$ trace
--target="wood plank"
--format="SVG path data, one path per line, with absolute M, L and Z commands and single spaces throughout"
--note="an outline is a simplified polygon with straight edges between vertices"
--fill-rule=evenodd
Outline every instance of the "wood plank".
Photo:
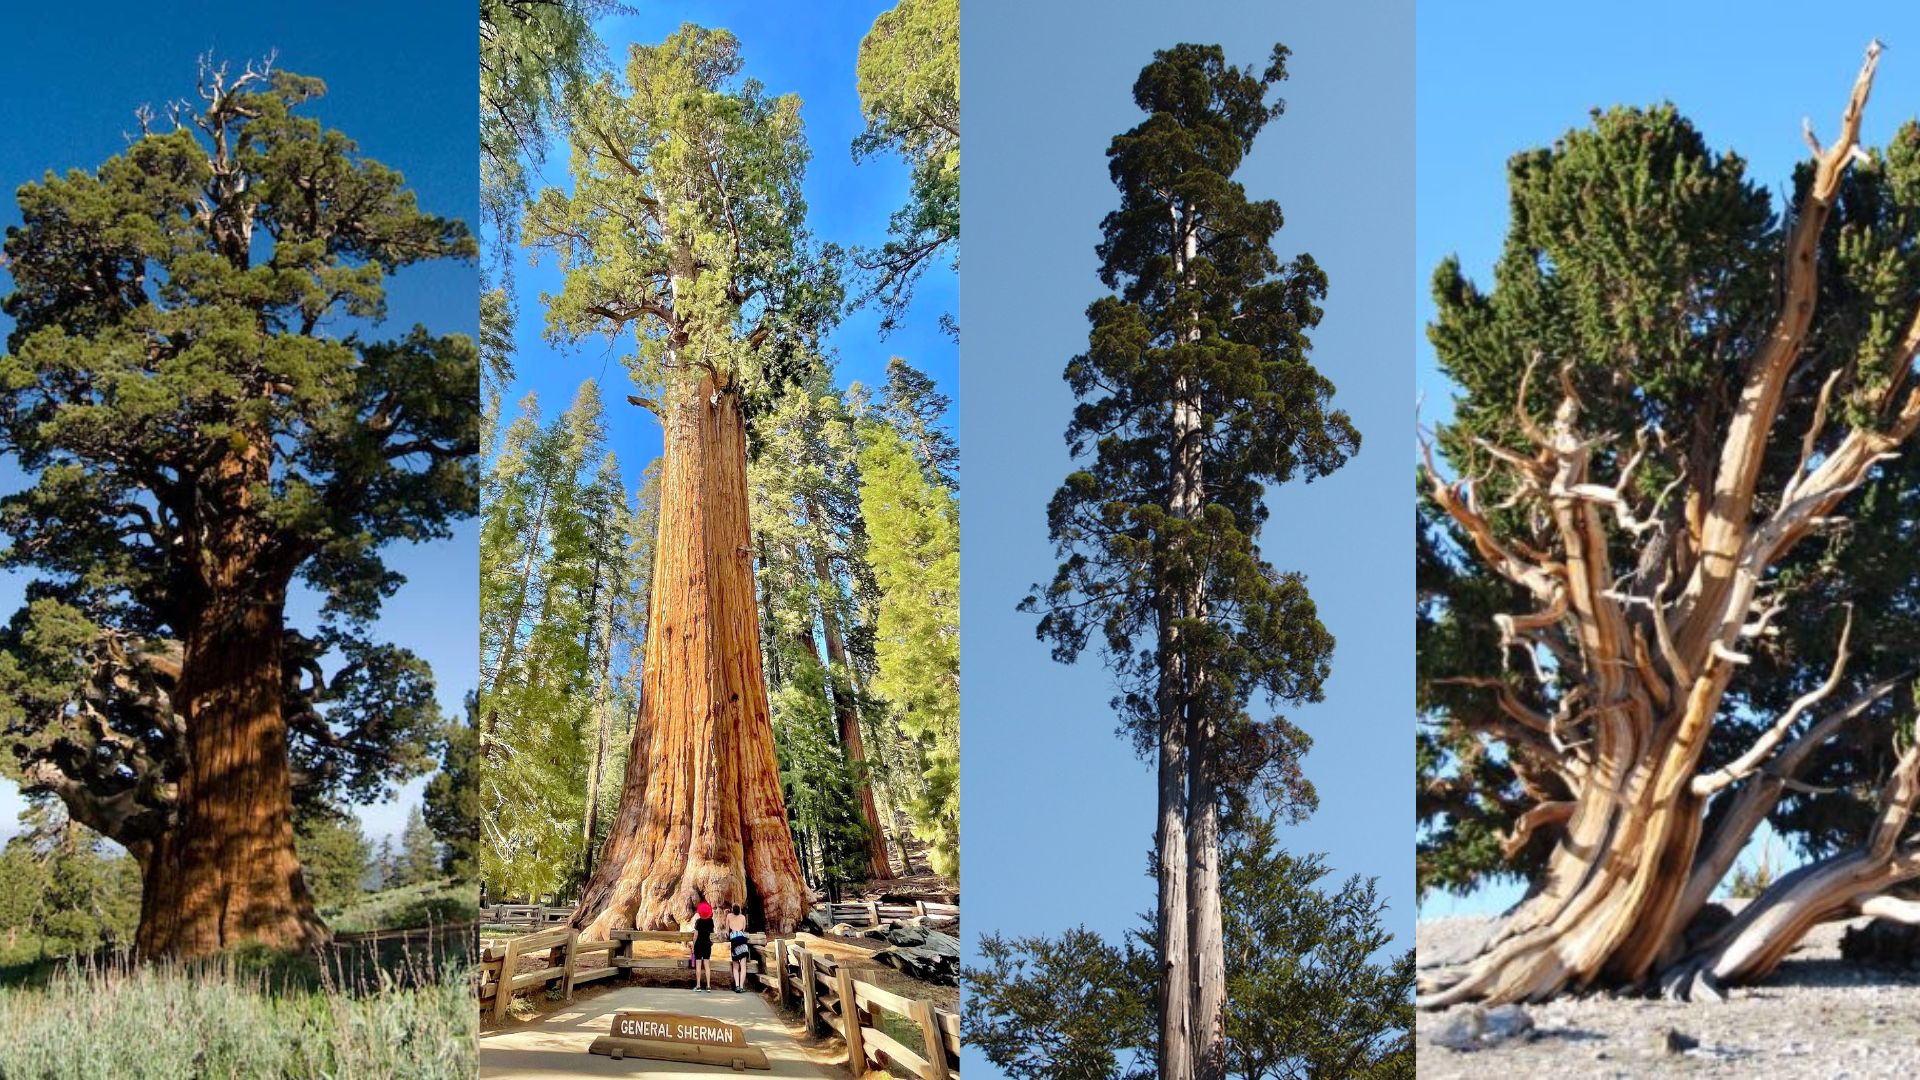
M 549 981 L 564 976 L 566 969 L 562 966 L 551 966 L 534 971 L 517 975 L 513 979 L 511 985 L 514 992 L 545 984 Z
M 556 946 L 555 952 L 563 950 L 565 974 L 561 988 L 564 1001 L 572 1001 L 576 979 L 575 974 L 578 957 L 578 929 L 569 927 L 568 936 L 564 946 Z
M 850 969 L 843 967 L 837 974 L 838 993 L 845 1021 L 840 1031 L 848 1047 L 847 1066 L 858 1076 L 866 1060 L 861 1039 L 862 1023 L 855 983 Z
M 495 996 L 493 1019 L 495 1023 L 503 1022 L 508 1013 L 513 990 L 512 979 L 519 951 L 518 940 L 508 940 L 501 962 L 499 989 Z
M 802 996 L 802 1011 L 803 1021 L 809 1034 L 817 1030 L 815 1020 L 817 1006 L 816 989 L 815 960 L 813 954 L 804 949 L 800 949 L 800 976 Z
M 863 1042 L 869 1058 L 883 1065 L 890 1062 L 905 1066 L 916 1075 L 923 1075 L 928 1063 L 921 1056 L 878 1028 L 869 1028 L 862 1032 Z
M 588 968 L 576 970 L 573 981 L 577 985 L 608 977 L 619 973 L 622 969 L 612 966 Z
M 649 1039 L 633 1039 L 602 1035 L 595 1038 L 589 1047 L 589 1052 L 621 1059 L 628 1057 L 712 1065 L 741 1069 L 770 1070 L 764 1050 L 751 1046 L 731 1047 L 694 1043 L 683 1043 Z
M 914 1002 L 911 1010 L 912 1018 L 918 1023 L 927 1052 L 926 1068 L 921 1074 L 927 1080 L 951 1080 L 944 1039 L 931 1002 L 920 1000 Z
M 874 1007 L 903 1016 L 908 1016 L 912 1003 L 911 999 L 868 983 L 857 981 L 854 984 L 857 1003 L 863 1009 Z
M 519 936 L 511 941 L 518 946 L 517 951 L 523 954 L 548 948 L 566 942 L 569 936 L 575 932 L 571 927 L 560 927 Z

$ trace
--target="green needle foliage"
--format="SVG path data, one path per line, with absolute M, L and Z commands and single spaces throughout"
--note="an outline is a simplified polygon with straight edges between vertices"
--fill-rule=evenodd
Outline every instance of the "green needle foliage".
M 1444 260 L 1432 277 L 1438 316 L 1429 330 L 1440 368 L 1456 388 L 1453 420 L 1436 431 L 1442 474 L 1474 479 L 1499 541 L 1555 552 L 1551 521 L 1506 504 L 1515 484 L 1492 452 L 1534 453 L 1520 415 L 1545 423 L 1569 388 L 1581 402 L 1580 430 L 1598 438 L 1591 473 L 1610 484 L 1636 452 L 1641 458 L 1625 492 L 1656 528 L 1640 536 L 1612 529 L 1605 549 L 1626 590 L 1648 593 L 1669 578 L 1705 503 L 1746 372 L 1770 333 L 1782 302 L 1788 235 L 1813 173 L 1805 162 L 1776 201 L 1736 153 L 1716 153 L 1692 123 L 1666 104 L 1600 111 L 1551 145 L 1515 154 L 1507 169 L 1511 218 L 1490 289 L 1469 282 L 1457 258 Z M 1570 799 L 1564 784 L 1504 737 L 1493 679 L 1527 708 L 1550 716 L 1580 683 L 1575 669 L 1556 664 L 1541 681 L 1523 677 L 1528 665 L 1502 646 L 1495 615 L 1533 610 L 1533 600 L 1486 566 L 1447 515 L 1422 495 L 1418 529 L 1418 887 L 1465 893 L 1494 878 L 1537 875 L 1561 830 L 1543 829 L 1510 861 L 1500 847 L 1519 815 L 1543 799 Z M 1801 696 L 1825 681 L 1851 604 L 1853 654 L 1829 704 L 1836 707 L 1883 680 L 1911 681 L 1920 603 L 1920 552 L 1912 542 L 1920 469 L 1910 454 L 1872 468 L 1864 485 L 1841 505 L 1847 527 L 1814 533 L 1771 569 L 1763 586 L 1778 609 L 1767 634 L 1741 645 L 1753 658 L 1733 680 L 1715 719 L 1700 773 L 1732 761 Z M 1759 514 L 1770 513 L 1789 479 L 1831 374 L 1831 421 L 1811 445 L 1816 463 L 1853 429 L 1882 423 L 1863 406 L 1909 372 L 1889 368 L 1895 342 L 1920 302 L 1920 128 L 1910 121 L 1848 168 L 1819 242 L 1816 312 L 1761 467 Z M 1888 694 L 1816 752 L 1769 820 L 1808 857 L 1859 845 L 1877 812 L 1871 799 L 1894 759 L 1890 733 L 1914 712 L 1910 694 Z
M 305 114 L 325 90 L 319 79 L 253 67 L 235 77 L 203 63 L 203 109 L 178 108 L 166 131 L 143 115 L 143 134 L 96 169 L 49 174 L 18 189 L 21 220 L 4 239 L 14 290 L 0 302 L 15 324 L 0 362 L 0 446 L 32 479 L 29 487 L 0 499 L 0 566 L 33 574 L 26 604 L 0 633 L 0 721 L 8 747 L 0 768 L 28 791 L 59 795 L 75 819 L 126 845 L 169 829 L 184 745 L 169 697 L 181 656 L 173 640 L 208 607 L 255 600 L 283 606 L 288 586 L 300 580 L 326 598 L 318 632 L 285 632 L 285 699 L 298 801 L 373 801 L 429 767 L 441 731 L 429 670 L 417 656 L 369 636 L 381 604 L 402 582 L 380 558 L 385 544 L 443 538 L 473 508 L 477 359 L 472 339 L 415 328 L 393 341 L 363 336 L 385 315 L 385 278 L 414 262 L 473 258 L 476 248 L 464 224 L 421 211 L 399 172 L 361 156 L 352 140 Z M 243 578 L 225 585 L 209 535 L 219 529 L 248 562 Z M 229 482 L 236 468 L 256 468 L 246 482 Z
M 1253 820 L 1244 831 L 1229 830 L 1223 854 L 1223 897 L 1228 963 L 1227 1074 L 1249 1080 L 1303 1077 L 1402 1078 L 1414 1076 L 1413 1011 L 1414 956 L 1411 950 L 1385 955 L 1392 939 L 1374 880 L 1353 876 L 1334 889 L 1323 885 L 1330 871 L 1319 855 L 1296 857 L 1279 848 L 1273 823 Z M 963 1038 L 1009 1076 L 1102 1080 L 1153 1076 L 1157 1030 L 1153 1008 L 1156 975 L 1152 918 L 1116 946 L 1082 927 L 1057 936 L 1012 939 L 990 934 L 980 941 L 981 968 L 968 970 L 963 1017 Z
M 852 146 L 856 160 L 886 149 L 899 154 L 912 168 L 909 202 L 890 218 L 888 242 L 878 249 L 856 251 L 855 263 L 870 275 L 863 296 L 880 304 L 883 332 L 893 328 L 910 303 L 913 285 L 942 250 L 953 249 L 952 264 L 957 270 L 960 210 L 959 0 L 902 0 L 880 15 L 861 44 L 857 69 L 858 87 L 867 126 Z M 943 323 L 957 333 L 950 316 L 942 316 Z

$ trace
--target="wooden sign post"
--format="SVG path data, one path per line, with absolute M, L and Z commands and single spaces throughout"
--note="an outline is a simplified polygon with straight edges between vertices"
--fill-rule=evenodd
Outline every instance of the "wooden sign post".
M 614 1014 L 610 1034 L 595 1038 L 588 1051 L 620 1059 L 634 1057 L 731 1067 L 737 1071 L 748 1069 L 770 1070 L 764 1051 L 747 1045 L 745 1032 L 740 1026 L 712 1018 L 674 1013 L 623 1011 Z

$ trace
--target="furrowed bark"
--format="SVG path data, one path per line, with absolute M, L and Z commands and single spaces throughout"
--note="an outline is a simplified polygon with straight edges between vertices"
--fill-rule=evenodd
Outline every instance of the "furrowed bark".
M 808 900 L 781 793 L 759 641 L 760 627 L 752 576 L 744 421 L 737 393 L 710 375 L 678 386 L 665 407 L 665 454 L 658 539 L 637 725 L 618 809 L 598 865 L 571 920 L 593 941 L 616 929 L 675 929 L 691 920 L 696 903 L 743 904 L 754 923 L 779 934 L 792 930 Z
M 272 565 L 248 511 L 251 488 L 263 480 L 268 466 L 261 440 L 253 440 L 247 451 L 225 463 L 214 483 L 228 490 L 213 503 L 236 508 L 205 524 L 204 596 L 184 630 L 176 703 L 186 720 L 187 767 L 179 786 L 179 825 L 158 836 L 144 865 L 141 919 L 136 938 L 136 951 L 144 958 L 198 959 L 251 941 L 282 949 L 304 949 L 327 941 L 329 934 L 316 912 L 295 851 L 287 727 L 282 713 L 285 574 Z

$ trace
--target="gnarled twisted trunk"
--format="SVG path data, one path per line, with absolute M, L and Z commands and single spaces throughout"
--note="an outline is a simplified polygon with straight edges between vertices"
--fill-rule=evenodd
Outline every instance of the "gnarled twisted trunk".
M 751 560 L 744 417 L 735 390 L 710 376 L 674 387 L 662 405 L 665 448 L 655 572 L 641 684 L 641 713 L 630 751 L 619 810 L 572 922 L 595 940 L 618 928 L 671 929 L 686 924 L 699 901 L 744 905 L 753 921 L 776 933 L 791 930 L 805 909 L 807 896 L 785 811 L 762 664 Z
M 1856 143 L 1880 48 L 1869 49 L 1833 146 L 1822 150 L 1788 242 L 1786 291 L 1777 321 L 1752 361 L 1719 444 L 1689 462 L 1690 475 L 1712 475 L 1673 522 L 1635 491 L 1632 474 L 1654 434 L 1647 431 L 1610 486 L 1589 475 L 1595 440 L 1577 428 L 1581 405 L 1569 378 L 1550 431 L 1527 419 L 1523 378 L 1517 415 L 1536 452 L 1531 457 L 1489 446 L 1530 504 L 1551 514 L 1553 549 L 1545 553 L 1499 537 L 1468 484 L 1446 483 L 1428 462 L 1431 492 L 1485 563 L 1531 595 L 1537 610 L 1499 617 L 1504 643 L 1531 658 L 1542 686 L 1568 685 L 1551 717 L 1529 708 L 1498 678 L 1456 680 L 1497 690 L 1499 715 L 1491 720 L 1538 805 L 1521 818 L 1507 848 L 1516 852 L 1538 829 L 1561 829 L 1539 889 L 1517 909 L 1475 962 L 1425 977 L 1421 1005 L 1543 999 L 1571 986 L 1661 984 L 1672 995 L 1719 994 L 1723 982 L 1761 978 L 1818 922 L 1855 914 L 1890 888 L 1920 877 L 1920 843 L 1903 832 L 1920 794 L 1920 752 L 1907 751 L 1878 795 L 1880 817 L 1867 844 L 1787 874 L 1708 940 L 1688 942 L 1688 927 L 1814 750 L 1892 691 L 1891 683 L 1870 688 L 1788 738 L 1842 683 L 1848 648 L 1844 632 L 1830 679 L 1795 702 L 1741 756 L 1703 773 L 1702 756 L 1729 685 L 1742 664 L 1741 639 L 1762 634 L 1774 611 L 1759 595 L 1771 571 L 1802 538 L 1832 521 L 1841 502 L 1920 427 L 1920 392 L 1905 378 L 1920 351 L 1920 312 L 1915 312 L 1887 365 L 1899 375 L 1874 395 L 1849 403 L 1871 417 L 1816 454 L 1829 418 L 1830 377 L 1806 432 L 1783 434 L 1798 441 L 1799 463 L 1772 499 L 1758 499 L 1762 470 L 1789 378 L 1805 350 L 1818 292 L 1818 246 Z M 1645 546 L 1640 573 L 1619 576 L 1609 561 L 1610 518 Z M 1539 648 L 1553 656 L 1553 674 L 1540 667 Z

